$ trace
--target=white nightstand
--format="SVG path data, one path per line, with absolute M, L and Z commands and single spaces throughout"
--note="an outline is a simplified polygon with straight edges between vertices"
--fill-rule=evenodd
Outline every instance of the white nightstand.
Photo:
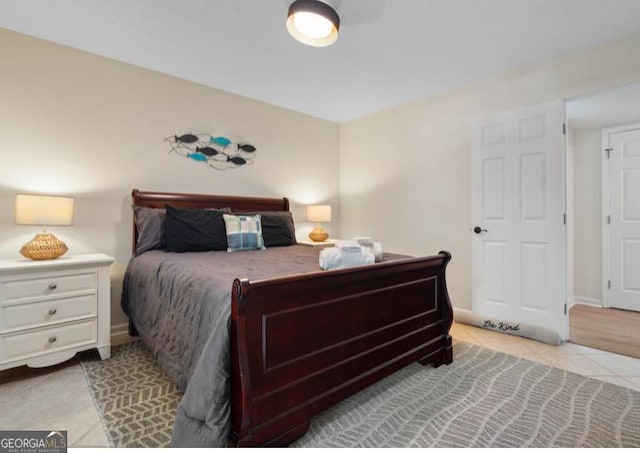
M 302 245 L 314 247 L 330 247 L 335 245 L 336 241 L 335 239 L 328 239 L 325 241 L 321 242 L 317 242 L 309 240 L 297 240 L 297 244 Z
M 25 365 L 32 367 L 48 366 L 68 360 L 80 351 L 97 348 L 102 360 L 110 358 L 110 276 L 109 267 L 114 259 L 101 253 L 72 256 L 64 256 L 54 260 L 39 261 L 23 260 L 0 260 L 0 370 Z

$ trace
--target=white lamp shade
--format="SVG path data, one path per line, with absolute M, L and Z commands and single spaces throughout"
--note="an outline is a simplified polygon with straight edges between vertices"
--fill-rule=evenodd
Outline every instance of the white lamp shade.
M 311 222 L 331 222 L 331 205 L 308 205 L 307 208 L 307 220 Z
M 67 197 L 32 195 L 16 195 L 15 202 L 15 223 L 21 225 L 60 226 L 68 226 L 73 224 L 74 202 L 74 198 Z

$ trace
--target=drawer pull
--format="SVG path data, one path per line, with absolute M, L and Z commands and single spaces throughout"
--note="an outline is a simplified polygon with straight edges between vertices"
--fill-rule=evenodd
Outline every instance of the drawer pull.
M 51 290 L 55 290 L 57 288 L 57 284 L 55 283 L 51 283 L 48 285 L 48 289 Z
M 57 309 L 54 307 L 48 310 L 49 315 L 55 315 L 57 313 Z
M 48 341 L 50 342 L 48 343 L 54 343 L 57 339 L 57 338 L 54 334 L 54 336 L 49 337 Z

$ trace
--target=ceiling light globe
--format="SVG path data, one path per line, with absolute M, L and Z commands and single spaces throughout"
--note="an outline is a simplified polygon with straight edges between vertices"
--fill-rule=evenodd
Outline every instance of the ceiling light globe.
M 318 0 L 296 0 L 290 5 L 286 24 L 289 32 L 295 39 L 303 43 L 311 46 L 320 47 L 331 45 L 337 40 L 340 21 L 339 17 L 336 12 L 330 5 Z
M 327 19 L 317 14 L 308 12 L 301 12 L 295 14 L 293 17 L 293 23 L 296 29 L 301 33 L 311 38 L 318 39 L 325 38 L 331 34 L 334 25 Z

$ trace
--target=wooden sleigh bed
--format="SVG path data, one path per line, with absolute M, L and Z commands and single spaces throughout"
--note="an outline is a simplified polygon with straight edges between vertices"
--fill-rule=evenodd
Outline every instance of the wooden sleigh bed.
M 414 361 L 435 366 L 452 363 L 452 345 L 449 331 L 453 318 L 445 277 L 445 269 L 451 257 L 447 251 L 434 256 L 393 260 L 372 265 L 329 271 L 320 271 L 249 282 L 240 275 L 232 283 L 230 333 L 231 357 L 231 428 L 229 444 L 235 446 L 286 446 L 304 434 L 313 416 Z M 234 212 L 289 211 L 287 198 L 263 198 L 132 191 L 134 206 L 161 208 L 166 206 L 200 208 L 229 208 Z M 134 225 L 134 250 L 138 234 Z

